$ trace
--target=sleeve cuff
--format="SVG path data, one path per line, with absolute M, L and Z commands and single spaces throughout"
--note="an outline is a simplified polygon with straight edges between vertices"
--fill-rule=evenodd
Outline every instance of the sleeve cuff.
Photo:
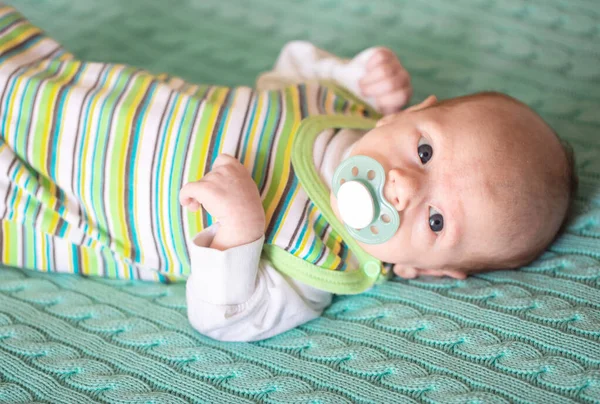
M 248 300 L 255 290 L 256 278 L 264 240 L 264 236 L 250 243 L 222 251 L 208 247 L 212 241 L 218 229 L 218 223 L 198 234 L 193 241 L 193 245 L 190 250 L 191 268 L 191 274 L 188 280 L 188 290 L 192 290 L 196 297 L 210 304 L 241 304 Z
M 339 85 L 343 86 L 378 112 L 380 111 L 373 97 L 364 97 L 360 88 L 360 79 L 365 76 L 367 63 L 377 48 L 373 47 L 365 50 L 356 55 L 353 59 L 346 63 L 339 63 L 335 66 L 335 70 L 333 74 L 333 78 Z

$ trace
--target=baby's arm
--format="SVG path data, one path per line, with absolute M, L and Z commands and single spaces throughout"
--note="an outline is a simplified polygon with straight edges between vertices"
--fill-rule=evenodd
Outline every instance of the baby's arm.
M 374 47 L 363 51 L 350 60 L 343 59 L 318 48 L 309 42 L 301 41 L 293 41 L 284 46 L 272 71 L 262 74 L 257 81 L 257 90 L 268 90 L 280 88 L 287 85 L 313 80 L 326 81 L 333 81 L 349 90 L 379 112 L 386 114 L 397 112 L 409 101 L 412 94 L 412 88 L 409 75 L 393 51 L 383 47 Z
M 186 185 L 182 188 L 180 198 L 182 204 L 192 210 L 197 210 L 202 205 L 219 222 L 196 236 L 191 252 L 191 273 L 186 286 L 188 317 L 192 326 L 202 333 L 218 340 L 231 341 L 249 341 L 263 339 L 285 331 L 319 316 L 331 300 L 331 294 L 301 284 L 281 274 L 265 260 L 260 258 L 264 239 L 265 217 L 257 187 L 245 168 L 233 157 L 221 155 L 216 160 L 212 171 L 200 180 Z

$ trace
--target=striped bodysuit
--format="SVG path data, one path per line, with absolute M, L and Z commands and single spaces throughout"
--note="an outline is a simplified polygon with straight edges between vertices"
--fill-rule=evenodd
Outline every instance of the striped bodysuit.
M 2 264 L 44 271 L 55 271 L 120 278 L 166 281 L 186 278 L 190 271 L 190 253 L 193 236 L 212 224 L 212 218 L 205 213 L 189 213 L 178 204 L 180 186 L 206 175 L 218 153 L 227 153 L 236 157 L 248 168 L 260 191 L 268 224 L 264 244 L 277 246 L 296 257 L 330 270 L 344 270 L 349 249 L 304 191 L 291 163 L 292 147 L 303 118 L 320 115 L 368 115 L 367 108 L 335 87 L 314 83 L 292 85 L 276 91 L 257 91 L 247 87 L 233 88 L 189 84 L 180 79 L 163 75 L 155 76 L 146 71 L 127 66 L 79 61 L 11 8 L 0 8 L 0 252 Z

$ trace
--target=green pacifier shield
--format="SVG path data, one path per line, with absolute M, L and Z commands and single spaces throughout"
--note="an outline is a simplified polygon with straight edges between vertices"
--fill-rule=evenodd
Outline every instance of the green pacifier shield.
M 379 244 L 388 240 L 398 231 L 400 220 L 397 210 L 384 198 L 383 191 L 385 180 L 385 173 L 383 168 L 376 160 L 366 156 L 359 155 L 350 158 L 342 162 L 334 174 L 333 181 L 333 191 L 336 196 L 340 215 L 350 233 L 355 239 L 368 244 Z

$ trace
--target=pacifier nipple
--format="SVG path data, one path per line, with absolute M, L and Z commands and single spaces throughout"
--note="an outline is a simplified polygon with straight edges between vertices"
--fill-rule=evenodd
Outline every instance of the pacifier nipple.
M 337 200 L 338 210 L 342 220 L 351 236 L 362 242 L 369 244 L 380 244 L 392 238 L 399 228 L 400 220 L 397 210 L 385 199 L 383 192 L 386 176 L 383 166 L 376 160 L 367 156 L 356 155 L 342 162 L 334 174 L 332 188 Z
M 341 185 L 338 191 L 337 198 L 339 212 L 343 221 L 349 226 L 356 229 L 362 229 L 368 226 L 373 220 L 375 213 L 375 208 L 373 198 L 365 185 L 357 181 L 348 181 Z

